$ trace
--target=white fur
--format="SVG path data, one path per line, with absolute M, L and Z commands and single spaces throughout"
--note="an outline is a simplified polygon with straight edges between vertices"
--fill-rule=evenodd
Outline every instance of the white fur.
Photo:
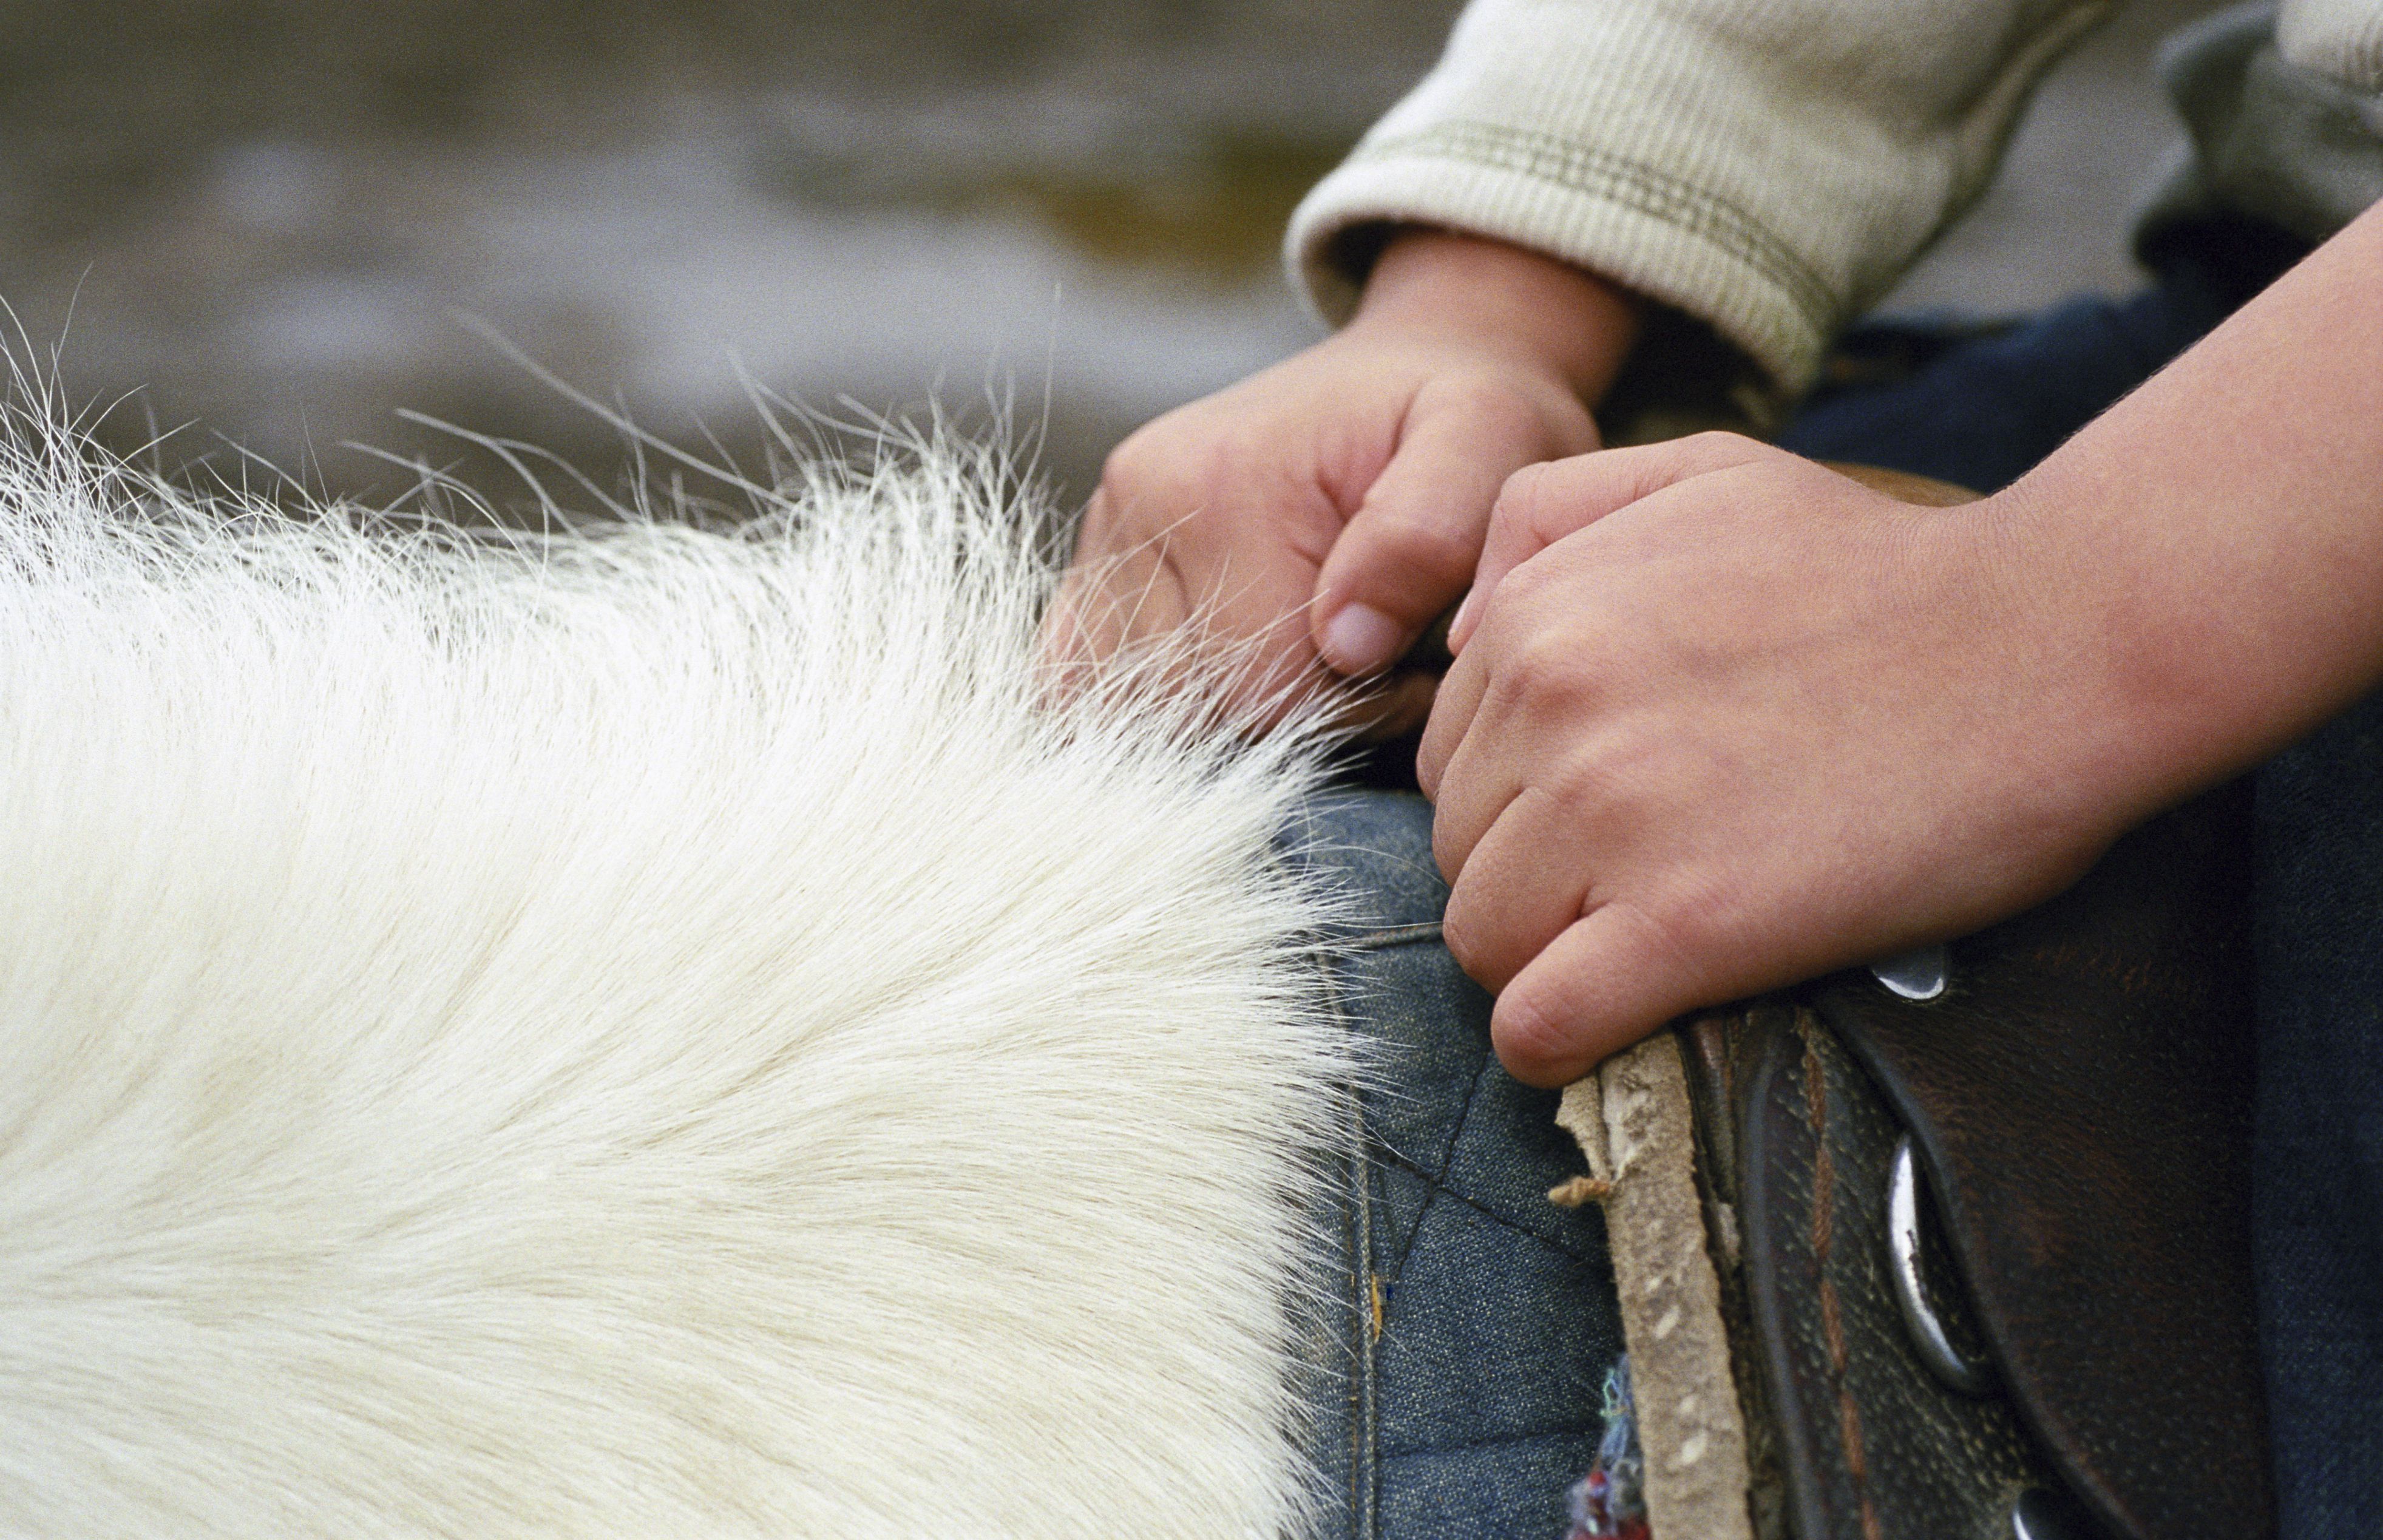
M 1323 903 L 1269 863 L 1268 836 L 1313 778 L 1314 733 L 1250 751 L 1129 669 L 1061 709 L 1040 706 L 1031 629 L 1050 579 L 985 458 L 940 451 L 910 470 L 803 483 L 741 534 L 638 520 L 585 536 L 493 541 L 401 521 L 297 520 L 184 499 L 20 425 L 0 454 L 0 1525 L 6 1535 L 1272 1536 L 1297 1530 L 1302 1500 L 1283 1358 L 1303 1246 L 1296 1202 L 1341 1064 L 1294 955 Z

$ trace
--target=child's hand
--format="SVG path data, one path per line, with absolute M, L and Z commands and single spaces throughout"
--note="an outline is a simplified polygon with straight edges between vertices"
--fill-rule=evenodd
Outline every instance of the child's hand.
M 2108 652 L 2093 631 L 2090 574 L 2044 570 L 2025 513 L 1996 500 L 1957 509 L 1915 508 L 1782 450 L 1716 435 L 1537 467 L 1513 480 L 1497 508 L 1478 589 L 1421 747 L 1420 782 L 1436 802 L 1435 854 L 1452 884 L 1445 939 L 1464 967 L 1499 994 L 1492 1029 L 1500 1059 L 1526 1082 L 1561 1085 L 1678 1014 L 1978 927 L 2059 891 L 2146 807 L 2129 809 L 2104 773 L 2103 733 L 2118 720 Z
M 1595 448 L 1598 438 L 1584 400 L 1601 391 L 1633 334 L 1629 304 L 1596 279 L 1529 253 L 1465 238 L 1415 232 L 1392 244 L 1377 269 L 1359 316 L 1343 331 L 1295 358 L 1148 425 L 1116 450 L 1086 512 L 1077 555 L 1045 630 L 1048 651 L 1060 661 L 1087 660 L 1196 622 L 1221 641 L 1257 640 L 1262 650 L 1244 694 L 1277 716 L 1325 673 L 1371 675 L 1389 667 L 1470 585 L 1498 488 L 1518 468 Z M 1381 731 L 1398 732 L 1422 721 L 1433 681 L 1420 675 L 1398 681 L 1378 706 Z

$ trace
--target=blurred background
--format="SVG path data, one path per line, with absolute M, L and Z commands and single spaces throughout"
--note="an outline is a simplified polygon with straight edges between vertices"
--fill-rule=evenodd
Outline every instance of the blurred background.
M 352 442 L 431 462 L 506 496 L 490 456 L 395 414 L 401 409 L 555 449 L 602 479 L 621 474 L 618 435 L 462 323 L 475 316 L 562 378 L 673 440 L 753 453 L 755 388 L 847 418 L 942 406 L 965 423 L 1032 439 L 1062 499 L 1088 493 L 1106 448 L 1142 420 L 1292 351 L 1317 334 L 1279 279 L 1276 243 L 1295 199 L 1436 56 L 1454 0 L 885 0 L 872 6 L 803 0 L 133 0 L 0 2 L 0 294 L 76 403 L 110 403 L 102 436 L 129 448 L 169 428 L 163 462 L 238 473 L 237 444 L 320 489 L 377 499 L 400 495 L 410 477 Z M 2157 172 L 2175 133 L 2149 71 L 2158 35 L 2210 0 L 2138 0 L 2053 77 L 1984 203 L 1942 242 L 1889 302 L 1994 313 L 2134 284 L 2123 240 L 2130 203 Z

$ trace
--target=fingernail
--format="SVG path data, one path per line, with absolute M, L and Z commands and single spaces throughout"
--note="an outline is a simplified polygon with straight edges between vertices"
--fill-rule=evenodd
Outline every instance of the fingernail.
M 1451 655 L 1461 650 L 1469 634 L 1470 620 L 1478 604 L 1480 590 L 1477 585 L 1468 590 L 1451 621 L 1449 630 L 1449 645 Z
M 1366 604 L 1352 603 L 1343 607 L 1327 624 L 1322 639 L 1322 651 L 1327 663 L 1340 672 L 1352 675 L 1373 672 L 1390 663 L 1404 637 L 1404 628 L 1390 616 Z

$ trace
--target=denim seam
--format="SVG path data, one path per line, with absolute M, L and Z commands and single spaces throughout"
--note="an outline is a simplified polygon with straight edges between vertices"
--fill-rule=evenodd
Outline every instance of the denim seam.
M 1396 1263 L 1389 1271 L 1389 1278 L 1394 1287 L 1434 1206 L 1442 1195 L 1452 1195 L 1448 1186 L 1448 1172 L 1489 1071 L 1488 1055 L 1485 1048 L 1482 1066 L 1475 1072 L 1440 1155 L 1437 1174 L 1425 1175 L 1418 1163 L 1414 1163 L 1415 1174 L 1428 1185 L 1432 1195 L 1418 1213 L 1401 1245 Z M 1386 1154 L 1395 1154 L 1387 1144 L 1377 1143 Z
M 1443 926 L 1438 920 L 1381 928 L 1341 940 L 1320 943 L 1335 951 L 1351 952 L 1383 950 L 1392 947 L 1441 941 Z
M 1425 1183 L 1436 1197 L 1444 1195 L 1467 1206 L 1490 1222 L 1512 1232 L 1532 1239 L 1573 1262 L 1590 1265 L 1596 1259 L 1495 1210 L 1448 1182 L 1432 1177 L 1430 1174 L 1389 1148 L 1377 1143 L 1387 1163 Z M 1427 1215 L 1429 1205 L 1427 1201 L 1424 1213 Z M 1417 1228 L 1423 1223 L 1419 1215 Z
M 1352 1348 L 1350 1411 L 1349 1524 L 1352 1540 L 1378 1540 L 1378 1473 L 1375 1448 L 1377 1344 L 1372 1330 L 1372 1183 L 1366 1152 L 1375 1142 L 1368 1132 L 1364 1093 L 1355 1090 L 1347 1100 L 1354 1125 L 1349 1145 L 1349 1244 Z M 1328 964 L 1319 967 L 1325 998 L 1335 1023 L 1345 1039 L 1355 1035 L 1345 1006 L 1340 969 Z

